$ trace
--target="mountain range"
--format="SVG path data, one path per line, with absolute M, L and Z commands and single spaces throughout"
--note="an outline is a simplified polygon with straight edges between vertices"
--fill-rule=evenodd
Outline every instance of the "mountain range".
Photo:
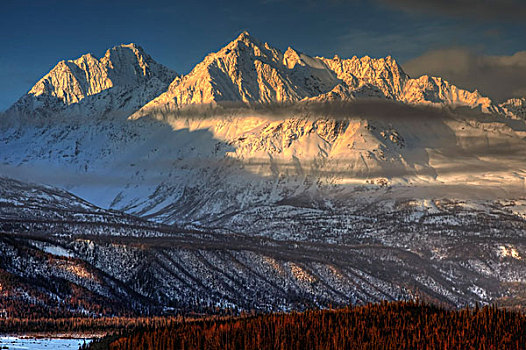
M 332 59 L 308 56 L 289 47 L 284 53 L 244 32 L 217 52 L 207 55 L 189 74 L 182 76 L 155 61 L 140 47 L 134 44 L 122 45 L 109 49 L 103 57 L 98 59 L 91 54 L 86 54 L 75 60 L 62 61 L 32 87 L 30 91 L 8 109 L 7 113 L 50 115 L 62 111 L 82 115 L 103 114 L 112 111 L 121 111 L 143 115 L 153 108 L 179 108 L 190 105 L 235 102 L 251 104 L 296 102 L 301 101 L 345 101 L 363 98 L 380 98 L 412 104 L 467 106 L 489 112 L 497 112 L 516 116 L 518 103 L 521 107 L 525 103 L 519 99 L 512 99 L 499 105 L 475 91 L 471 92 L 458 87 L 438 77 L 423 76 L 416 78 L 409 77 L 392 57 L 376 59 L 368 57 L 344 59 L 336 56 Z
M 43 293 L 65 301 L 69 294 L 62 284 L 78 286 L 83 293 L 99 295 L 99 305 L 132 299 L 138 310 L 153 307 L 227 306 L 248 309 L 288 309 L 316 305 L 421 297 L 458 306 L 480 302 L 522 305 L 525 284 L 526 170 L 526 99 L 513 99 L 500 103 L 434 76 L 409 77 L 393 58 L 314 58 L 289 47 L 284 53 L 244 32 L 217 52 L 209 54 L 186 75 L 180 75 L 158 63 L 134 43 L 113 47 L 100 59 L 88 54 L 76 60 L 61 61 L 0 117 L 0 169 L 3 206 L 0 217 L 5 237 L 1 245 L 10 259 L 0 260 L 1 271 L 20 280 L 29 295 Z M 34 273 L 28 268 L 48 254 L 55 256 Z M 28 288 L 42 277 L 52 283 Z
M 7 112 L 34 118 L 56 117 L 60 113 L 83 116 L 104 115 L 108 113 L 119 111 L 125 114 L 133 112 L 165 90 L 168 85 L 178 76 L 174 71 L 156 62 L 140 47 L 134 44 L 116 46 L 108 50 L 100 60 L 88 53 L 75 60 L 62 60 L 47 74 L 34 85 L 29 92 L 18 100 Z

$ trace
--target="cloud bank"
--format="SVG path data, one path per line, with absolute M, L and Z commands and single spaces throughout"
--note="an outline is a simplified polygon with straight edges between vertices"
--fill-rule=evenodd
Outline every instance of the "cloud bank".
M 430 51 L 421 56 L 404 63 L 403 68 L 410 76 L 415 77 L 425 74 L 442 77 L 460 87 L 470 90 L 478 89 L 482 93 L 500 102 L 512 97 L 526 97 L 526 51 L 521 51 L 509 56 L 494 56 L 482 55 L 465 48 L 450 48 Z

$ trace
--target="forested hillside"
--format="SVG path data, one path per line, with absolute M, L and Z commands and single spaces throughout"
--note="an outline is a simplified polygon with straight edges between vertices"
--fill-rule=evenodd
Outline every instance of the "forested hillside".
M 411 302 L 401 302 L 389 303 L 385 302 L 380 304 L 371 304 L 334 310 L 315 310 L 302 313 L 272 314 L 218 321 L 214 320 L 174 323 L 166 327 L 137 329 L 123 335 L 113 335 L 91 344 L 88 349 L 110 349 L 114 350 L 127 349 L 522 349 L 526 341 L 526 316 L 520 313 L 489 307 L 455 310 L 447 310 L 439 307 Z

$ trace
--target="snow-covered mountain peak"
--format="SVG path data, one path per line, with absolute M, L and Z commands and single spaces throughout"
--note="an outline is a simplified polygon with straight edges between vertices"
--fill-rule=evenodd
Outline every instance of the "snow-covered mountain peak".
M 122 111 L 132 112 L 149 101 L 167 88 L 168 84 L 177 76 L 175 72 L 153 60 L 140 46 L 133 44 L 126 44 L 113 47 L 106 51 L 105 55 L 99 59 L 90 53 L 83 55 L 77 59 L 60 61 L 52 70 L 41 79 L 7 111 L 8 114 L 32 119 L 36 117 L 49 117 L 61 114 L 88 115 L 98 115 L 110 112 Z M 98 98 L 88 98 L 96 95 Z
M 152 60 L 150 56 L 146 54 L 143 48 L 133 43 L 128 44 L 122 44 L 111 48 L 106 51 L 105 54 L 101 60 L 114 63 L 114 64 L 118 63 L 131 62 L 136 61 L 141 63 L 141 67 L 147 66 Z
M 277 62 L 282 58 L 282 54 L 278 49 L 274 48 L 267 43 L 262 42 L 245 31 L 232 41 L 216 53 L 212 54 L 211 55 L 217 58 L 222 58 L 224 59 L 242 57 L 241 60 L 255 60 L 253 59 L 268 60 Z
M 138 84 L 155 77 L 166 83 L 170 83 L 174 78 L 174 72 L 162 65 L 158 63 L 145 52 L 143 48 L 133 43 L 129 43 L 114 47 L 108 50 L 105 55 L 101 60 L 102 64 L 108 67 L 112 79 L 116 85 L 133 85 Z
M 153 60 L 141 47 L 133 43 L 116 46 L 110 49 L 99 59 L 88 53 L 75 60 L 61 61 L 10 109 L 26 115 L 53 115 L 66 110 L 81 115 L 106 114 L 116 112 L 131 115 L 132 119 L 159 111 L 182 108 L 189 105 L 214 104 L 228 102 L 252 104 L 285 103 L 305 101 L 341 101 L 372 97 L 412 104 L 463 106 L 480 109 L 484 111 L 511 114 L 514 107 L 497 106 L 488 98 L 475 91 L 464 90 L 438 77 L 423 76 L 414 79 L 408 76 L 393 57 L 375 58 L 367 56 L 344 59 L 336 55 L 332 58 L 312 57 L 290 47 L 284 52 L 244 32 L 217 51 L 209 54 L 186 76 L 181 76 Z M 72 105 L 77 105 L 72 109 L 67 109 Z
M 146 55 L 145 51 L 144 50 L 141 46 L 137 44 L 132 42 L 132 43 L 118 45 L 111 48 L 106 51 L 105 56 L 107 56 L 110 52 L 115 51 L 119 51 L 128 49 L 134 52 L 134 53 L 138 53 L 142 55 Z
M 331 59 L 322 57 L 311 57 L 290 47 L 283 53 L 267 43 L 263 43 L 244 31 L 235 39 L 217 52 L 210 54 L 187 75 L 172 82 L 168 90 L 132 116 L 136 118 L 160 110 L 164 111 L 196 104 L 213 104 L 225 102 L 262 103 L 276 103 L 306 101 L 337 101 L 371 97 L 392 100 L 412 104 L 466 106 L 492 112 L 501 112 L 501 108 L 494 105 L 490 99 L 480 95 L 477 91 L 471 92 L 461 89 L 438 77 L 423 76 L 415 79 L 410 78 L 393 57 L 373 58 L 368 56 L 343 59 L 336 55 Z
M 230 44 L 234 44 L 234 45 L 241 42 L 247 45 L 259 45 L 261 44 L 259 40 L 254 37 L 250 35 L 248 31 L 243 31 L 238 37 L 233 40 Z
M 99 60 L 91 54 L 86 54 L 75 60 L 61 60 L 52 70 L 36 83 L 28 93 L 28 95 L 39 96 L 44 95 L 56 98 L 66 105 L 78 102 L 86 96 L 94 94 L 113 86 L 112 82 L 108 78 L 107 73 L 101 69 Z M 86 81 L 88 75 L 95 75 L 98 77 L 96 84 Z
M 169 109 L 198 104 L 212 104 L 224 102 L 265 103 L 277 103 L 298 101 L 328 92 L 336 86 L 339 82 L 334 73 L 330 72 L 321 60 L 302 54 L 290 49 L 285 54 L 267 43 L 263 43 L 245 32 L 218 51 L 210 54 L 187 75 L 171 84 L 169 90 L 148 104 L 140 111 L 131 117 L 135 118 L 147 114 L 157 109 Z
M 291 76 L 283 63 L 283 54 L 277 49 L 263 43 L 244 32 L 234 40 L 218 51 L 210 54 L 187 75 L 171 84 L 166 92 L 145 106 L 140 113 L 141 115 L 157 108 L 177 108 L 195 104 L 212 104 L 220 102 L 268 103 L 273 102 L 298 101 L 307 96 L 308 92 L 298 88 L 299 82 L 294 81 L 295 77 Z

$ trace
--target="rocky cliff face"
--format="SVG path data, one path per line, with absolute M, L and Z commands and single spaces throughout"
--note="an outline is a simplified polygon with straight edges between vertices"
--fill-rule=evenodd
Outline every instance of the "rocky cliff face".
M 16 102 L 7 112 L 27 117 L 46 116 L 50 117 L 65 113 L 69 114 L 88 115 L 99 114 L 113 111 L 132 112 L 162 92 L 177 75 L 175 72 L 156 62 L 140 47 L 134 44 L 115 46 L 108 50 L 102 58 L 98 59 L 91 54 L 86 54 L 75 60 L 60 61 L 52 70 L 36 83 L 30 91 Z

